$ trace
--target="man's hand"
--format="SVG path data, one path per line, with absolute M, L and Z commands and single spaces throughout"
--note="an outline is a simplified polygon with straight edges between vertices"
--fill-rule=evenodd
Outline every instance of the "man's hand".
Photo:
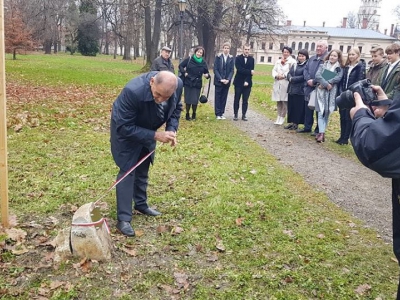
M 177 143 L 176 137 L 176 133 L 172 131 L 157 131 L 155 134 L 154 139 L 157 141 L 164 143 L 169 143 L 172 145 L 170 146 L 175 146 Z
M 355 92 L 354 95 L 355 103 L 355 107 L 351 108 L 350 112 L 350 116 L 352 120 L 355 114 L 359 109 L 364 108 L 369 109 L 363 102 L 361 97 L 359 93 Z
M 314 86 L 313 81 L 313 79 L 309 79 L 307 82 L 307 85 L 311 87 L 313 87 Z
M 389 105 L 383 105 L 379 106 L 372 106 L 371 108 L 373 111 L 376 118 L 378 118 L 383 117 L 386 113 L 389 107 Z M 387 99 L 387 95 L 384 93 L 383 89 L 379 86 L 371 86 L 375 93 L 376 93 L 378 100 L 385 100 Z

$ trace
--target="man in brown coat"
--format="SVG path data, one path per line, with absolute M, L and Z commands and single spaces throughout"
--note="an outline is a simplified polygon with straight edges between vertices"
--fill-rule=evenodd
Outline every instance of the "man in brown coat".
M 372 61 L 368 71 L 366 77 L 372 81 L 370 82 L 374 85 L 379 85 L 380 83 L 380 78 L 383 72 L 384 67 L 387 65 L 387 61 L 385 57 L 384 50 L 381 48 L 374 48 L 370 50 L 370 52 L 372 57 Z

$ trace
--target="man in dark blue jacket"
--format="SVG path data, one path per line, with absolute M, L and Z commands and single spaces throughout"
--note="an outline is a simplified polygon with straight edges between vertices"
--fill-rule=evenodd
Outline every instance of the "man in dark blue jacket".
M 391 105 L 386 105 L 388 101 L 386 95 L 380 86 L 373 86 L 381 105 L 371 107 L 372 111 L 364 104 L 359 94 L 354 93 L 356 106 L 350 110 L 350 115 L 353 121 L 353 126 L 351 136 L 351 142 L 358 159 L 367 167 L 384 177 L 392 178 L 392 210 L 393 250 L 398 261 L 400 262 L 400 137 L 400 100 L 397 95 Z M 396 299 L 400 300 L 400 280 Z
M 128 170 L 137 164 L 139 160 L 155 149 L 157 141 L 164 143 L 168 143 L 172 146 L 176 146 L 176 138 L 182 106 L 181 102 L 182 86 L 182 81 L 169 71 L 150 72 L 132 79 L 124 88 L 113 104 L 111 119 L 111 151 L 115 162 L 120 169 L 117 180 L 124 176 Z M 130 174 L 116 186 L 117 208 L 117 229 L 126 236 L 134 236 L 135 233 L 130 223 L 132 218 L 132 201 L 134 201 L 136 210 L 145 215 L 156 216 L 160 214 L 157 210 L 150 208 L 147 202 L 148 173 L 150 164 L 154 158 L 154 154 L 150 159 L 146 159 Z M 166 126 L 166 131 L 157 131 L 165 122 Z
M 224 115 L 225 111 L 228 94 L 230 85 L 233 77 L 234 71 L 234 60 L 233 56 L 229 54 L 230 48 L 230 43 L 223 43 L 223 52 L 216 56 L 214 63 L 214 68 L 215 102 L 215 115 L 218 120 L 226 119 Z
M 305 99 L 305 117 L 304 128 L 296 130 L 298 133 L 311 132 L 314 121 L 314 116 L 313 118 L 314 111 L 308 107 L 308 103 L 311 93 L 315 88 L 317 84 L 315 77 L 316 74 L 320 65 L 324 63 L 324 59 L 328 53 L 328 44 L 326 40 L 319 40 L 316 44 L 316 53 L 314 56 L 310 57 L 306 64 L 304 72 L 304 78 L 306 81 L 306 85 L 304 89 Z M 318 123 L 315 129 L 314 136 L 318 131 Z M 318 115 L 316 111 L 316 120 Z

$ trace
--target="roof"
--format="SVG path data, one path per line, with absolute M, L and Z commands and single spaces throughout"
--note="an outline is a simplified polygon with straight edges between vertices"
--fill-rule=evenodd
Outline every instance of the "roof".
M 315 33 L 323 33 L 327 35 L 332 37 L 353 38 L 375 39 L 378 40 L 391 40 L 395 41 L 396 39 L 387 35 L 381 33 L 370 29 L 362 29 L 348 28 L 334 27 L 312 26 L 286 26 L 282 28 L 286 33 L 296 31 Z

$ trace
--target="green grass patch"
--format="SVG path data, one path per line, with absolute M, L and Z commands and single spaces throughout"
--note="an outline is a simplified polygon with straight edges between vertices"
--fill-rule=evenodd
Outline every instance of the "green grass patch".
M 155 163 L 150 172 L 149 202 L 164 213 L 158 218 L 134 216 L 133 227 L 144 234 L 136 238 L 126 240 L 115 232 L 115 192 L 108 193 L 103 200 L 108 206 L 104 213 L 110 221 L 115 252 L 111 262 L 97 263 L 85 275 L 75 264 L 80 260 L 64 261 L 58 269 L 48 268 L 37 269 L 42 263 L 46 249 L 33 246 L 30 253 L 17 257 L 3 247 L 1 261 L 0 289 L 10 293 L 4 299 L 30 299 L 40 296 L 56 299 L 167 299 L 178 296 L 187 299 L 393 299 L 398 279 L 398 264 L 392 260 L 391 246 L 378 238 L 376 233 L 329 201 L 325 195 L 315 191 L 297 174 L 281 165 L 276 159 L 229 122 L 216 122 L 210 105 L 200 105 L 196 122 L 188 122 L 182 119 L 176 149 L 162 144 L 157 148 Z M 7 115 L 16 116 L 26 110 L 40 120 L 35 127 L 15 117 L 8 131 L 10 208 L 23 225 L 33 221 L 40 223 L 53 215 L 60 220 L 53 230 L 39 230 L 29 234 L 29 240 L 34 240 L 37 235 L 53 236 L 62 228 L 70 224 L 72 215 L 71 208 L 96 200 L 112 184 L 118 171 L 112 160 L 109 148 L 109 113 L 111 104 L 125 83 L 140 65 L 107 59 L 64 55 L 50 56 L 19 56 L 17 61 L 7 60 L 7 70 L 10 86 L 20 86 L 19 92 L 10 93 Z M 255 85 L 253 99 L 257 99 L 257 108 L 270 118 L 268 82 Z M 73 98 L 67 94 L 55 95 L 52 88 L 59 86 L 74 86 Z M 32 92 L 28 87 L 32 82 L 40 86 L 37 74 L 42 78 L 43 90 L 27 101 Z M 269 71 L 265 66 L 254 80 L 262 82 Z M 125 245 L 135 249 L 136 255 L 131 257 L 121 250 Z M 61 287 L 51 290 L 51 282 L 65 282 Z M 0 245 L 12 242 L 0 237 Z M 14 130 L 15 125 L 23 125 L 19 131 Z M 94 72 L 97 76 L 88 78 L 88 74 Z M 53 73 L 55 61 L 58 71 Z M 160 225 L 168 229 L 159 231 Z

